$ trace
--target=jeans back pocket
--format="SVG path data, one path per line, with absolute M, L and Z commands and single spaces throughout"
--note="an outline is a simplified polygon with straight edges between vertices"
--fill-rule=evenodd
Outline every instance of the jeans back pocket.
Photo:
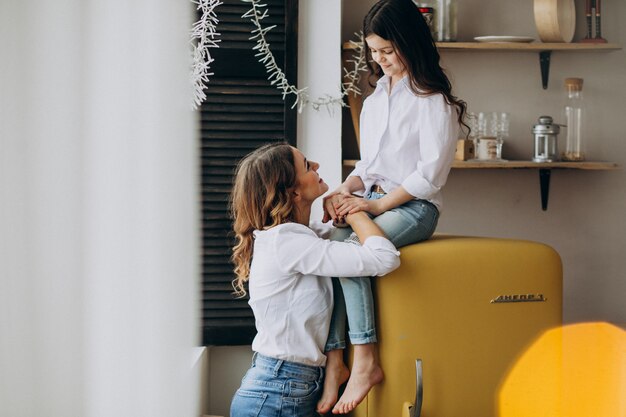
M 268 396 L 268 394 L 260 392 L 241 389 L 238 389 L 231 403 L 230 417 L 261 417 L 261 413 L 264 404 Z

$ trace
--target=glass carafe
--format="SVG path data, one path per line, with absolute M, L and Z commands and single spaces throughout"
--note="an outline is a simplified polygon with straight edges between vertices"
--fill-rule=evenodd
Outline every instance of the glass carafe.
M 582 91 L 583 83 L 583 79 L 579 78 L 567 78 L 565 81 L 565 103 L 564 107 L 566 130 L 566 139 L 565 148 L 561 156 L 562 161 L 585 161 L 585 149 L 584 142 L 585 138 L 584 125 L 584 107 Z

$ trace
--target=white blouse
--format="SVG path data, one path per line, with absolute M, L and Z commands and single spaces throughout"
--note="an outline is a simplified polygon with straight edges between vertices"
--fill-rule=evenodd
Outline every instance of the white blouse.
M 360 118 L 360 148 L 361 158 L 350 175 L 360 177 L 364 184 L 366 192 L 374 184 L 380 185 L 386 192 L 390 192 L 401 185 L 408 192 L 417 198 L 430 201 L 441 210 L 442 204 L 441 188 L 445 185 L 455 154 L 456 144 L 460 131 L 455 108 L 446 103 L 443 95 L 417 96 L 410 90 L 408 77 L 405 77 L 396 84 L 389 96 L 389 77 L 383 76 L 378 82 L 375 90 L 364 102 Z
M 255 238 L 249 281 L 250 304 L 255 316 L 257 334 L 252 345 L 253 350 L 267 356 L 314 366 L 325 366 L 326 358 L 323 351 L 328 335 L 333 302 L 331 276 L 352 277 L 385 275 L 399 266 L 399 253 L 391 242 L 382 237 L 374 236 L 367 239 L 363 246 L 350 243 L 329 241 L 319 236 L 329 233 L 330 228 L 321 223 L 312 226 L 318 231 L 297 223 L 286 223 L 267 230 L 254 232 Z

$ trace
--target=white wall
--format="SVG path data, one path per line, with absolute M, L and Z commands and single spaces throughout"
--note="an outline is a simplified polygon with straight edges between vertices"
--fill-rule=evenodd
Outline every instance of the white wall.
M 341 25 L 341 2 L 336 0 L 299 1 L 298 75 L 299 87 L 308 86 L 311 98 L 319 98 L 327 96 L 337 97 L 340 95 L 341 71 L 340 29 Z M 298 147 L 309 159 L 320 163 L 320 175 L 333 190 L 341 183 L 341 109 L 335 106 L 317 111 L 308 105 L 298 119 Z M 312 220 L 321 219 L 322 211 L 322 204 L 318 201 L 313 205 Z
M 198 344 L 197 295 L 198 291 L 197 148 L 191 102 L 188 31 L 191 23 L 191 4 L 159 0 L 115 0 L 106 2 L 78 0 L 44 1 L 3 0 L 0 4 L 0 270 L 0 415 L 14 417 L 197 416 L 198 381 L 192 371 L 193 347 Z

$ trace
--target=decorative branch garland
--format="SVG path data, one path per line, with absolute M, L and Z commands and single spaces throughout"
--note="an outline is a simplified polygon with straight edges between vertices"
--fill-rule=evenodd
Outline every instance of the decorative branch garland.
M 220 34 L 215 30 L 218 23 L 218 19 L 214 9 L 223 2 L 219 0 L 190 0 L 197 5 L 197 10 L 202 10 L 201 16 L 200 20 L 193 25 L 191 33 L 192 54 L 193 58 L 191 79 L 193 86 L 193 108 L 197 109 L 206 98 L 205 89 L 209 80 L 209 76 L 214 74 L 210 71 L 210 64 L 215 60 L 211 57 L 210 48 L 217 48 L 219 40 L 215 38 Z
M 361 95 L 358 85 L 360 78 L 360 72 L 366 71 L 364 47 L 362 40 L 362 34 L 357 33 L 358 40 L 349 42 L 354 46 L 355 52 L 352 59 L 348 61 L 354 65 L 351 71 L 343 68 L 345 81 L 341 84 L 342 94 L 338 97 L 333 97 L 327 94 L 315 100 L 309 99 L 308 86 L 300 89 L 289 83 L 284 73 L 278 66 L 265 35 L 277 25 L 264 28 L 261 21 L 269 16 L 266 4 L 262 4 L 259 0 L 241 0 L 246 3 L 250 3 L 251 7 L 242 17 L 250 20 L 255 27 L 251 32 L 250 40 L 256 41 L 256 45 L 252 49 L 256 51 L 255 56 L 265 66 L 269 82 L 282 92 L 283 101 L 288 95 L 295 94 L 295 100 L 292 108 L 296 107 L 300 113 L 306 105 L 310 105 L 315 111 L 325 106 L 330 112 L 333 105 L 338 105 L 342 107 L 348 106 L 343 99 L 350 93 Z M 194 86 L 194 108 L 197 109 L 206 98 L 204 90 L 211 74 L 208 69 L 213 61 L 208 48 L 218 47 L 215 37 L 219 35 L 216 31 L 218 20 L 214 10 L 218 5 L 222 4 L 220 0 L 190 0 L 198 5 L 197 10 L 202 9 L 202 18 L 194 24 L 192 32 L 192 44 L 195 39 L 199 39 L 198 45 L 194 45 L 192 79 Z
M 357 95 L 363 94 L 358 86 L 360 79 L 360 72 L 364 72 L 368 71 L 365 60 L 365 50 L 362 31 L 357 33 L 355 33 L 357 40 L 350 40 L 349 42 L 355 51 L 351 58 L 353 59 L 346 61 L 353 64 L 353 69 L 349 72 L 345 67 L 343 68 L 344 74 L 344 79 L 349 81 L 342 83 L 342 97 L 344 97 L 351 92 Z
M 256 45 L 252 48 L 258 52 L 254 55 L 265 66 L 269 82 L 282 92 L 283 100 L 290 94 L 296 95 L 292 108 L 298 106 L 298 112 L 302 112 L 303 108 L 310 104 L 315 111 L 325 107 L 330 111 L 332 105 L 347 106 L 343 99 L 348 93 L 361 94 L 358 84 L 360 78 L 359 72 L 365 70 L 364 48 L 358 42 L 354 42 L 358 56 L 353 59 L 354 67 L 353 71 L 347 71 L 344 67 L 345 77 L 349 82 L 342 83 L 342 94 L 338 97 L 333 97 L 327 94 L 315 100 L 310 100 L 307 87 L 299 89 L 288 82 L 284 73 L 278 66 L 266 38 L 266 33 L 273 29 L 276 25 L 264 28 L 260 22 L 269 16 L 266 4 L 262 4 L 257 0 L 241 0 L 251 4 L 251 9 L 241 17 L 250 19 L 255 27 L 249 40 L 256 40 Z

